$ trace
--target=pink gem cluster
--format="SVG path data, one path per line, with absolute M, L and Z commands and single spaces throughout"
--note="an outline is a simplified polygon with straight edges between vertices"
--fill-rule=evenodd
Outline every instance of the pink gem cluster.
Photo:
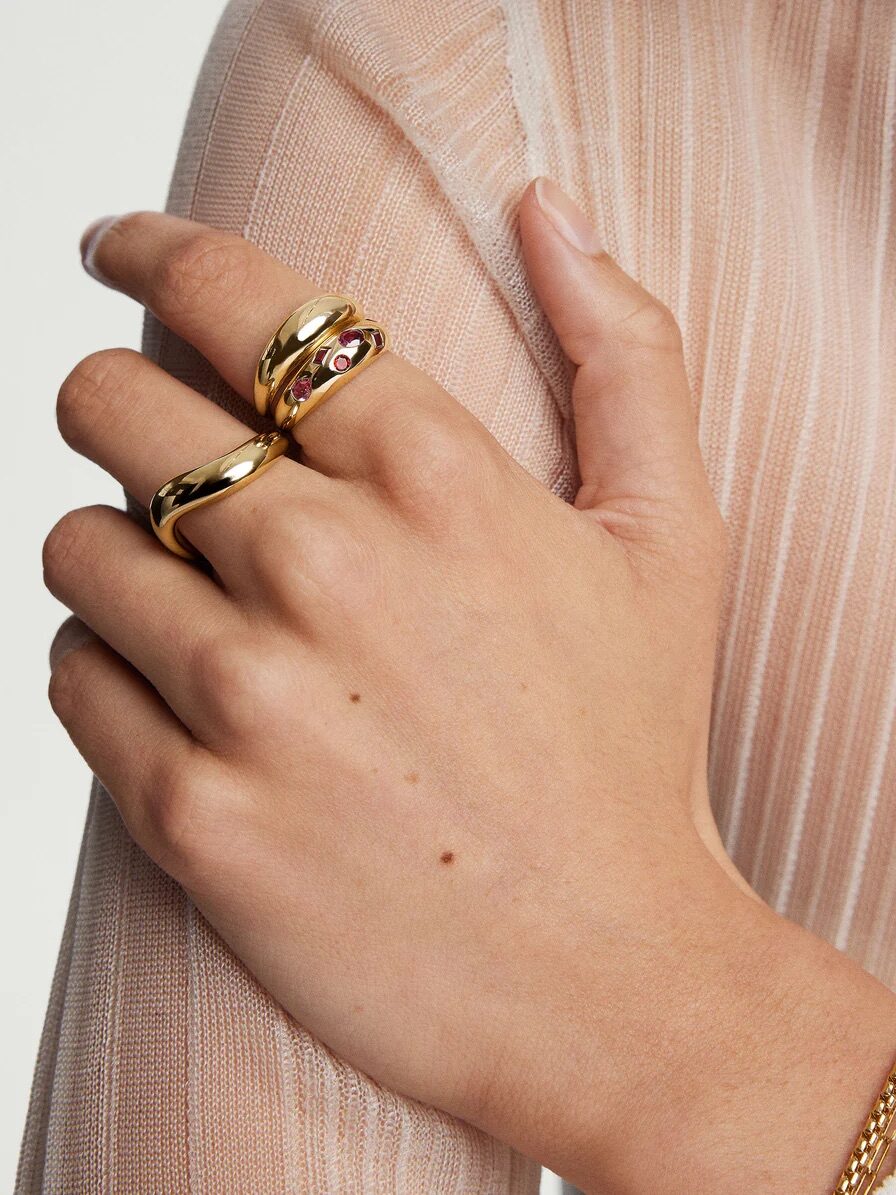
M 288 394 L 293 405 L 303 403 L 309 398 L 312 390 L 312 374 L 303 371 L 289 388 Z M 347 347 L 363 340 L 363 332 L 357 328 L 348 328 L 339 333 L 338 341 L 341 346 Z M 352 364 L 351 359 L 347 354 L 338 353 L 331 359 L 330 368 L 338 373 L 346 372 Z M 316 365 L 323 364 L 330 350 L 326 346 L 317 350 L 312 361 Z M 382 348 L 384 343 L 383 334 L 377 329 L 373 329 L 372 336 L 377 348 Z

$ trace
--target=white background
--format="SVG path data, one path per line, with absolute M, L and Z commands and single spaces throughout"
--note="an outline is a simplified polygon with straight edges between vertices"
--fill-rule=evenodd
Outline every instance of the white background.
M 0 720 L 4 774 L 0 812 L 0 1190 L 11 1190 L 37 1046 L 76 863 L 90 783 L 89 773 L 51 713 L 46 700 L 47 648 L 64 611 L 41 586 L 40 551 L 45 533 L 68 508 L 100 501 L 121 504 L 119 485 L 67 449 L 56 433 L 54 407 L 59 383 L 79 359 L 99 347 L 140 344 L 141 312 L 132 302 L 90 281 L 80 268 L 78 242 L 82 228 L 99 215 L 163 206 L 193 83 L 224 0 L 3 0 L 0 15 L 0 111 L 3 115 L 0 199 L 0 356 L 4 418 L 0 476 L 3 548 L 0 582 Z
M 0 583 L 0 692 L 4 780 L 0 802 L 0 1191 L 11 1191 L 34 1061 L 80 842 L 91 777 L 46 704 L 47 647 L 65 612 L 41 587 L 40 546 L 47 531 L 66 509 L 98 501 L 121 503 L 117 484 L 66 448 L 56 433 L 54 406 L 59 383 L 79 359 L 94 349 L 118 344 L 140 347 L 141 315 L 137 305 L 89 280 L 79 267 L 78 242 L 82 229 L 97 215 L 163 206 L 192 87 L 224 0 L 1 0 L 0 11 L 0 340 L 3 421 L 0 474 L 2 544 Z

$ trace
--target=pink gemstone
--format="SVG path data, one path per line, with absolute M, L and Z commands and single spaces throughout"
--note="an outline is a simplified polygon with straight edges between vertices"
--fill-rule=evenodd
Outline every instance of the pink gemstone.
M 292 403 L 301 403 L 307 400 L 311 393 L 312 387 L 312 382 L 309 375 L 303 374 L 288 388 Z
M 351 364 L 351 360 L 346 354 L 339 354 L 332 360 L 332 368 L 337 372 L 343 372 L 349 368 Z
M 382 333 L 378 329 L 374 329 L 372 335 L 373 333 L 373 339 L 376 346 L 382 348 L 384 344 L 384 338 Z
M 340 333 L 338 338 L 339 342 L 342 346 L 348 346 L 352 344 L 357 343 L 363 340 L 363 334 L 358 328 L 349 328 Z
M 315 364 L 321 364 L 326 357 L 329 350 L 325 347 L 318 350 L 315 355 L 313 360 Z

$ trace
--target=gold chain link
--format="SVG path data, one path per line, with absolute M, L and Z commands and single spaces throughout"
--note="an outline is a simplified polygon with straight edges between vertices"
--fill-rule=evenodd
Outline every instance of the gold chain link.
M 896 1115 L 896 1065 L 894 1065 L 860 1135 L 832 1195 L 868 1195 L 894 1140 L 894 1135 L 891 1131 Z

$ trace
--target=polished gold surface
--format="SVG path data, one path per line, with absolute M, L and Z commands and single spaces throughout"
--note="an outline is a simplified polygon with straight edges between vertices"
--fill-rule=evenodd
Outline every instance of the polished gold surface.
M 168 549 L 185 559 L 194 560 L 202 558 L 177 528 L 178 519 L 189 511 L 218 500 L 244 486 L 258 476 L 286 451 L 289 441 L 284 435 L 274 432 L 256 436 L 230 452 L 208 463 L 173 478 L 158 489 L 150 502 L 150 521 L 155 534 Z
M 278 390 L 270 413 L 281 429 L 290 430 L 317 406 L 369 364 L 389 346 L 385 329 L 371 321 L 351 324 L 318 340 L 299 362 L 299 366 L 287 387 Z
M 278 328 L 259 359 L 254 385 L 254 402 L 259 414 L 266 415 L 272 411 L 278 397 L 288 386 L 301 369 L 302 362 L 313 355 L 313 350 L 325 336 L 361 319 L 361 310 L 352 300 L 338 295 L 325 294 L 316 297 L 291 314 Z
M 327 294 L 316 297 L 291 314 L 275 332 L 258 362 L 253 395 L 256 408 L 260 414 L 271 416 L 283 430 L 288 430 L 388 347 L 386 332 L 381 326 L 363 318 L 360 306 L 345 296 Z

